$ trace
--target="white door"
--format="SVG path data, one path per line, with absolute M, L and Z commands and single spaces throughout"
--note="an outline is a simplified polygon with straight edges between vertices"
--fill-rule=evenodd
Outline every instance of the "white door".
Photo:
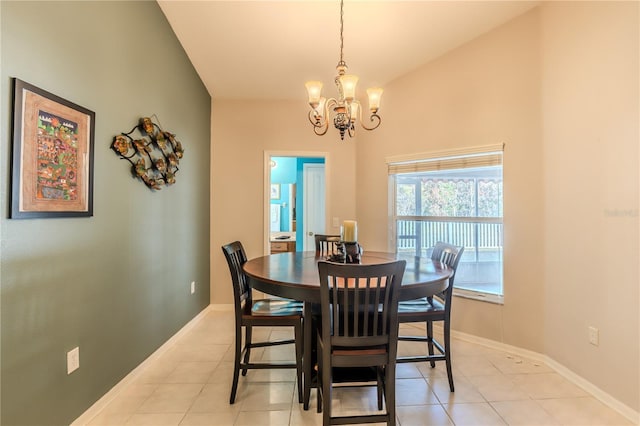
M 315 242 L 314 235 L 317 233 L 321 234 L 325 233 L 325 168 L 324 164 L 312 163 L 308 163 L 303 165 L 303 214 L 304 218 L 303 225 L 304 238 L 303 247 L 303 251 L 311 251 L 315 250 Z

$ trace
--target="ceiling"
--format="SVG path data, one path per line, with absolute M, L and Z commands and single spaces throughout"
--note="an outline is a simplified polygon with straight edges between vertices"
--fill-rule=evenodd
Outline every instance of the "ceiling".
M 213 99 L 306 99 L 305 81 L 318 79 L 324 83 L 323 93 L 329 97 L 337 95 L 333 82 L 340 51 L 340 6 L 338 0 L 249 1 L 245 0 L 158 0 L 159 5 Z M 360 76 L 359 89 L 375 86 L 383 87 L 393 80 L 525 12 L 540 3 L 536 1 L 456 1 L 344 0 L 344 59 L 349 67 L 349 72 Z

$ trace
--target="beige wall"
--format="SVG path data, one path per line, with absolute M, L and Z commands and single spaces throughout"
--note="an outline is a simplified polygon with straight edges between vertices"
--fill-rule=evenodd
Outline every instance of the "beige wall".
M 362 136 L 358 143 L 357 204 L 361 238 L 365 247 L 383 249 L 387 247 L 387 233 L 380 231 L 381 224 L 387 224 L 387 192 L 379 189 L 387 187 L 385 157 L 455 148 L 505 143 L 504 166 L 504 233 L 505 237 L 504 272 L 505 306 L 456 298 L 453 313 L 453 327 L 457 330 L 543 353 L 543 239 L 542 147 L 540 140 L 539 36 L 539 12 L 535 10 L 463 46 L 386 87 L 381 111 L 384 122 L 378 131 Z
M 264 151 L 290 152 L 295 154 L 323 152 L 327 154 L 326 167 L 327 179 L 326 197 L 328 210 L 326 231 L 334 233 L 340 230 L 330 226 L 332 217 L 337 217 L 341 220 L 355 217 L 355 145 L 353 140 L 341 142 L 338 134 L 330 129 L 328 134 L 322 137 L 316 136 L 306 117 L 308 107 L 303 96 L 300 102 L 268 102 L 214 101 L 212 108 L 212 141 L 211 230 L 211 303 L 232 303 L 232 290 L 228 268 L 220 247 L 230 241 L 241 240 L 249 258 L 262 255 L 265 235 L 263 202 L 264 198 Z M 304 97 L 304 86 L 300 90 Z
M 296 150 L 329 151 L 338 164 L 331 164 L 330 216 L 355 216 L 359 223 L 359 239 L 367 250 L 388 249 L 388 213 L 386 157 L 460 147 L 505 143 L 504 168 L 505 253 L 504 258 L 504 306 L 456 298 L 452 326 L 457 330 L 547 355 L 637 412 L 639 408 L 638 215 L 638 2 L 547 2 L 535 9 L 387 85 L 381 111 L 384 123 L 373 133 L 361 133 L 357 141 L 340 142 L 336 137 L 315 138 L 306 121 L 304 103 L 251 103 L 213 102 L 212 194 L 212 303 L 230 302 L 229 279 L 219 245 L 237 238 L 246 243 L 249 257 L 262 254 L 263 150 Z M 597 347 L 588 344 L 587 326 L 599 327 L 601 344 Z M 241 175 L 236 183 L 229 180 L 233 175 Z M 262 113 L 264 122 L 255 119 Z
M 595 2 L 548 4 L 542 10 L 542 88 L 545 214 L 545 351 L 551 357 L 638 411 L 639 406 L 640 354 L 638 349 L 639 327 L 638 223 L 639 87 L 638 2 L 615 3 Z M 588 344 L 588 326 L 594 326 L 600 329 L 600 347 Z
M 379 230 L 388 224 L 387 199 L 385 157 L 504 142 L 504 201 L 505 227 L 504 284 L 505 302 L 503 306 L 456 298 L 453 314 L 454 329 L 545 354 L 638 412 L 639 403 L 638 288 L 638 3 L 575 2 L 567 3 L 547 3 L 395 81 L 386 88 L 382 112 L 384 123 L 378 131 L 360 137 L 357 150 L 357 210 L 364 247 L 386 249 L 388 233 Z M 600 347 L 589 345 L 587 328 L 591 325 L 600 328 Z

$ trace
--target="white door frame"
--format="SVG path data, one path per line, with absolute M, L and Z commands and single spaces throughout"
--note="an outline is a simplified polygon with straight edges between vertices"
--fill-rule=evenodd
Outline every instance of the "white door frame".
M 271 166 L 270 162 L 272 157 L 288 157 L 325 158 L 325 228 L 329 229 L 328 217 L 329 218 L 331 196 L 329 196 L 330 180 L 330 155 L 328 152 L 306 151 L 264 151 L 264 155 L 263 168 L 264 172 L 263 203 L 263 255 L 270 254 L 270 225 L 269 221 L 270 211 Z

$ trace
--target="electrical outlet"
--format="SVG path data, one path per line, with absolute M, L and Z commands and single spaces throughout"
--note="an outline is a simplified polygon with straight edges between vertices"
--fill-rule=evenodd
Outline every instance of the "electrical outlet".
M 332 220 L 332 225 L 334 228 L 338 228 L 340 225 L 339 221 L 339 217 L 333 217 Z
M 80 365 L 79 360 L 79 347 L 75 347 L 75 348 L 68 352 L 67 353 L 67 373 L 68 375 L 79 368 Z
M 589 328 L 589 343 L 593 345 L 598 346 L 599 344 L 599 329 L 595 327 L 591 326 Z
M 194 281 L 191 282 L 191 286 L 190 289 L 192 295 L 193 293 L 194 295 L 195 291 L 196 282 Z

